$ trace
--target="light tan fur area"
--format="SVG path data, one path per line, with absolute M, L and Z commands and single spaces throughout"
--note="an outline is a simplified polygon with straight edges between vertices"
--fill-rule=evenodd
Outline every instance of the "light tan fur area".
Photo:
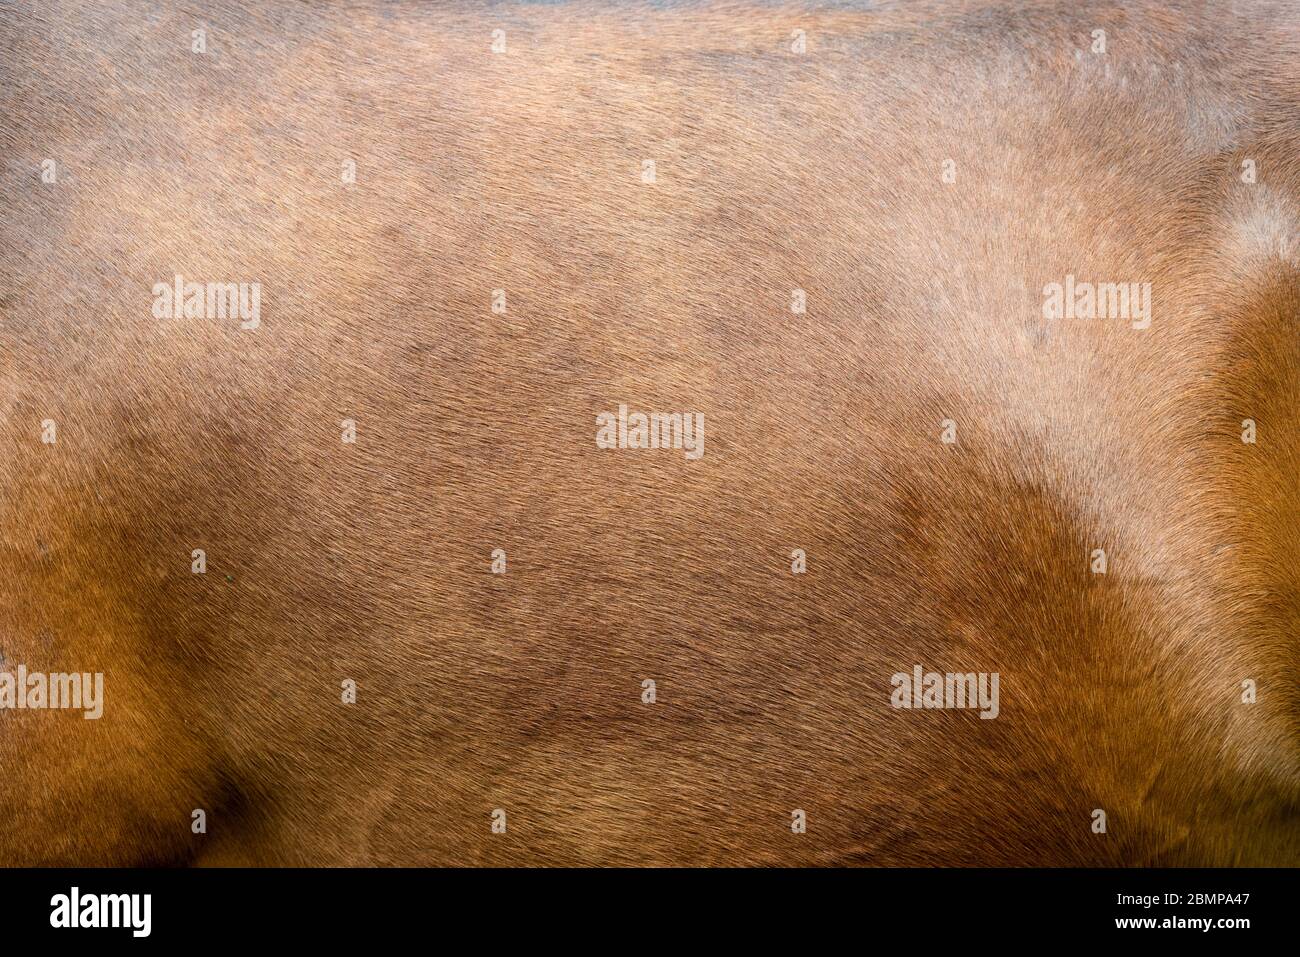
M 916 3 L 870 6 L 556 4 L 21 4 L 0 6 L 0 665 L 105 672 L 106 714 L 0 711 L 0 864 L 1298 864 L 1300 856 L 1300 14 L 1293 3 Z M 621 404 L 706 415 L 706 455 L 598 450 L 594 417 Z M 914 666 L 1001 673 L 1001 715 L 890 709 L 890 675 Z M 1152 322 L 1043 320 L 1042 287 L 1070 273 L 1082 280 L 1152 282 Z M 262 323 L 153 318 L 151 287 L 178 274 L 194 280 L 262 283 Z M 1109 574 L 1090 574 L 1089 552 L 1106 548 Z M 190 53 L 190 30 L 204 26 L 210 53 Z M 193 808 L 208 811 L 209 834 L 190 833 Z M 193 548 L 207 550 L 208 574 L 190 574 Z M 793 548 L 807 550 L 808 574 L 790 574 Z M 358 703 L 340 704 L 342 679 L 358 681 Z M 508 833 L 490 833 L 492 809 L 508 811 Z M 492 549 L 507 551 L 508 573 L 490 574 Z M 807 810 L 808 834 L 790 832 L 793 808 Z M 1242 419 L 1258 421 L 1258 443 L 1240 442 Z M 44 158 L 58 161 L 59 183 L 40 182 Z M 792 289 L 807 290 L 807 314 L 789 311 Z M 1107 834 L 1091 833 L 1093 808 L 1108 811 Z M 1241 703 L 1242 680 L 1258 682 L 1258 704 Z M 58 421 L 57 444 L 40 443 L 45 418 Z M 939 442 L 950 417 L 960 443 Z

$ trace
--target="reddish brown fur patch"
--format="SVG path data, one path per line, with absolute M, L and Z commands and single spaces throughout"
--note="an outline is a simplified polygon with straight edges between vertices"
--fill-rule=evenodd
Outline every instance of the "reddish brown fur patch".
M 1238 4 L 1242 17 L 1196 7 L 960 3 L 844 10 L 726 4 L 659 8 L 463 4 L 338 13 L 268 5 L 209 16 L 211 55 L 189 55 L 190 17 L 75 4 L 23 6 L 0 22 L 3 170 L 0 290 L 0 648 L 9 666 L 106 671 L 106 714 L 0 713 L 0 863 L 430 863 L 1293 864 L 1300 860 L 1298 735 L 1300 295 L 1295 237 L 1300 195 L 1300 26 L 1291 4 Z M 1002 673 L 1001 717 L 891 710 L 889 676 L 914 665 Z M 595 447 L 595 414 L 619 405 L 706 414 L 707 454 L 613 453 Z M 1154 284 L 1153 326 L 1042 320 L 1040 289 L 1065 276 Z M 151 317 L 151 285 L 174 276 L 263 283 L 262 328 Z M 1088 573 L 1093 547 L 1108 549 L 1110 574 Z M 208 810 L 211 833 L 190 834 L 190 809 Z M 357 706 L 338 703 L 345 677 L 360 682 Z M 959 422 L 960 445 L 938 442 L 944 418 Z M 808 810 L 809 834 L 790 833 L 790 809 Z M 59 184 L 38 181 L 44 157 L 59 161 Z M 492 808 L 508 810 L 508 834 L 489 833 Z M 189 574 L 191 548 L 209 554 L 207 575 Z M 794 547 L 808 551 L 809 574 L 789 574 Z M 43 418 L 59 421 L 57 445 L 39 443 Z M 1258 681 L 1259 704 L 1240 704 L 1242 679 Z M 1258 420 L 1258 444 L 1239 441 L 1241 419 Z M 357 420 L 357 445 L 339 443 L 342 418 Z M 496 547 L 510 556 L 506 576 L 488 574 Z M 1111 816 L 1105 837 L 1089 830 L 1094 807 Z M 807 315 L 789 312 L 794 287 L 808 291 Z M 1088 50 L 1094 28 L 1108 30 L 1106 56 Z M 658 681 L 658 703 L 640 704 L 642 679 Z M 340 184 L 340 163 L 357 159 L 357 185 Z M 508 314 L 489 311 L 494 288 L 508 290 Z M 791 30 L 806 30 L 808 53 L 789 52 Z M 657 183 L 641 183 L 641 160 L 657 160 Z M 1258 183 L 1239 181 L 1244 158 L 1257 161 Z M 510 52 L 488 52 L 498 26 Z

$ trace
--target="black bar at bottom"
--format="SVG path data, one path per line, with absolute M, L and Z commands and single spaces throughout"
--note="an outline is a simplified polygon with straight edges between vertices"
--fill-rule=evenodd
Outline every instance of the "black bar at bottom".
M 1193 936 L 1229 945 L 1283 933 L 1294 926 L 1295 871 L 1255 869 L 1084 870 L 871 869 L 847 870 L 632 870 L 212 869 L 206 870 L 0 869 L 6 944 L 28 940 L 79 945 L 291 942 L 398 944 L 413 937 L 435 943 L 468 934 L 467 944 L 592 940 L 613 946 L 661 948 L 681 944 L 688 927 L 695 944 L 719 934 L 732 945 L 748 939 L 770 944 L 769 934 L 884 941 L 941 946 L 1035 938 L 1187 941 Z

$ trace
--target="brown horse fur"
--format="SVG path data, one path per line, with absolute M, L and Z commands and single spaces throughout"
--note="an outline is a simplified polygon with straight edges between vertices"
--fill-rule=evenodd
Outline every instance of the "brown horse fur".
M 611 3 L 20 3 L 0 6 L 0 668 L 105 673 L 104 713 L 0 710 L 0 864 L 1297 864 L 1300 856 L 1300 16 L 1294 3 Z M 1000 715 L 891 708 L 891 675 L 914 667 L 1001 674 Z M 706 451 L 599 449 L 595 416 L 619 408 L 703 413 Z M 1115 319 L 1043 318 L 1044 287 L 1066 278 L 1151 284 L 1150 328 Z M 151 288 L 174 278 L 262 284 L 260 327 L 220 318 L 155 318 Z

